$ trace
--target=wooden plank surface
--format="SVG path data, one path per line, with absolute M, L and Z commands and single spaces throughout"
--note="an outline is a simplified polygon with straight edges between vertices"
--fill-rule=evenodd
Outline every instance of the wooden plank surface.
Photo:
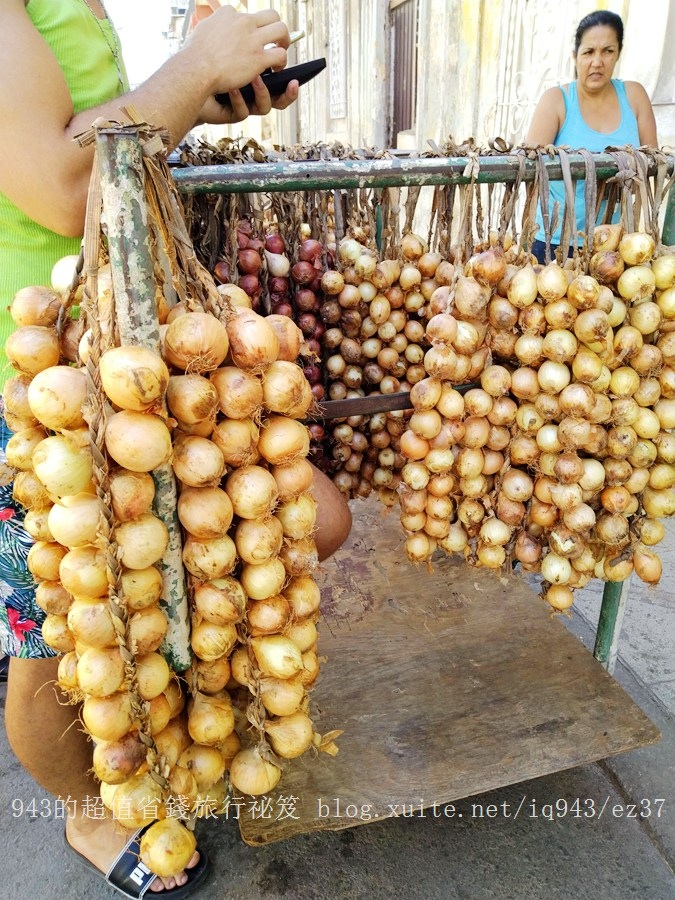
M 337 757 L 309 754 L 290 762 L 268 805 L 249 804 L 240 806 L 240 830 L 246 843 L 257 845 L 312 831 L 340 829 L 391 816 L 403 804 L 426 808 L 587 763 L 657 741 L 659 734 L 651 721 L 534 592 L 516 577 L 502 577 L 466 566 L 458 559 L 441 555 L 430 573 L 406 562 L 396 510 L 387 515 L 373 500 L 353 505 L 354 527 L 348 543 L 320 571 L 323 616 L 319 652 L 327 658 L 312 696 L 312 715 L 317 732 L 342 729 Z

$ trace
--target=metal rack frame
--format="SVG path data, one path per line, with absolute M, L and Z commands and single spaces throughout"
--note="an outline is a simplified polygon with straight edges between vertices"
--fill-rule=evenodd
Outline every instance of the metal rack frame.
M 355 188 L 416 187 L 449 184 L 469 184 L 473 178 L 466 172 L 475 161 L 474 156 L 439 158 L 434 157 L 278 162 L 173 168 L 172 173 L 177 189 L 184 194 L 265 193 L 279 191 L 334 190 Z M 611 673 L 617 656 L 620 631 L 629 591 L 629 582 L 605 582 L 593 655 Z M 522 173 L 522 155 L 494 155 L 480 158 L 479 172 L 474 178 L 477 183 L 510 183 L 521 177 L 526 183 L 535 179 L 535 163 L 527 159 Z M 404 399 L 395 394 L 362 409 L 356 407 L 360 400 L 330 401 L 322 405 L 325 418 L 403 408 Z M 662 242 L 667 245 L 675 244 L 675 190 L 670 189 L 667 197 Z M 604 180 L 618 173 L 616 160 L 609 154 L 593 153 L 597 177 Z M 584 156 L 571 152 L 568 156 L 572 178 L 584 178 L 586 173 Z M 545 164 L 549 180 L 562 180 L 563 174 L 559 161 L 546 157 Z M 675 156 L 668 156 L 669 175 L 675 170 Z

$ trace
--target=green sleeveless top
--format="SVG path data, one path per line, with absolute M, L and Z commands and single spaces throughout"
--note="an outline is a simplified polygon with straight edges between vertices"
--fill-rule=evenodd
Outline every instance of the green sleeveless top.
M 29 0 L 27 12 L 33 23 L 51 48 L 64 74 L 72 99 L 75 113 L 98 105 L 122 93 L 113 47 L 118 58 L 124 87 L 128 90 L 128 80 L 122 61 L 119 40 L 109 20 L 98 20 L 83 0 Z M 14 371 L 9 365 L 4 351 L 5 341 L 15 326 L 7 309 L 19 288 L 31 285 L 49 285 L 52 267 L 62 256 L 79 253 L 81 240 L 64 237 L 36 223 L 22 212 L 0 191 L 0 391 Z M 49 178 L 48 171 L 35 176 Z

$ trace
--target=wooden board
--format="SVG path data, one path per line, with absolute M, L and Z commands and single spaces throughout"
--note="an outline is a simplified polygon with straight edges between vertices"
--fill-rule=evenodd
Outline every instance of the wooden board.
M 391 816 L 394 808 L 403 804 L 426 808 L 597 760 L 656 741 L 660 735 L 649 719 L 534 592 L 516 577 L 504 578 L 441 554 L 431 573 L 407 563 L 396 510 L 385 517 L 375 502 L 354 504 L 354 527 L 348 543 L 320 571 L 323 617 L 319 650 L 327 659 L 311 696 L 313 721 L 319 733 L 342 728 L 337 757 L 311 753 L 290 762 L 265 811 L 262 805 L 240 807 L 240 830 L 246 843 L 257 845 L 316 830 L 340 829 Z

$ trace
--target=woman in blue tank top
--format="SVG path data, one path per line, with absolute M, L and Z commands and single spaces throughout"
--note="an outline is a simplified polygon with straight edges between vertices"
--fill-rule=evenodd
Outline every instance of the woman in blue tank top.
M 619 80 L 611 78 L 623 45 L 623 21 L 615 13 L 599 10 L 583 18 L 577 28 L 573 53 L 576 80 L 566 85 L 551 88 L 543 94 L 536 108 L 526 140 L 530 144 L 563 146 L 600 153 L 609 146 L 657 146 L 656 124 L 650 100 L 643 86 L 637 82 Z M 549 213 L 553 213 L 554 203 L 559 202 L 558 224 L 551 237 L 552 251 L 560 245 L 564 197 L 563 182 L 550 183 Z M 578 181 L 576 187 L 575 209 L 577 231 L 584 231 L 586 215 L 584 199 L 584 181 Z M 540 213 L 537 219 L 538 231 L 531 250 L 540 262 L 544 261 L 545 235 Z

